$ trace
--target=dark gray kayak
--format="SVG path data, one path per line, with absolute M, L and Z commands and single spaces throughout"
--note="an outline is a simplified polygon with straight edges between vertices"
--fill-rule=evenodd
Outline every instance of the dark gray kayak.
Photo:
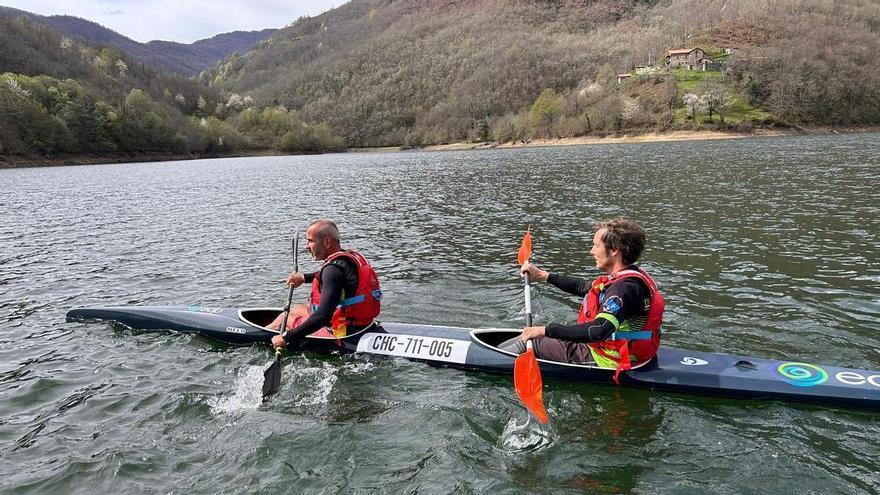
M 621 375 L 620 384 L 624 386 L 716 396 L 799 401 L 880 410 L 880 372 L 788 361 L 684 350 L 662 346 L 656 359 Z M 470 329 L 458 327 L 382 322 L 342 338 L 308 336 L 300 343 L 299 348 L 312 351 L 374 354 L 400 357 L 438 365 L 493 373 L 512 374 L 516 355 L 496 348 L 500 343 L 520 333 L 519 329 Z M 281 311 L 276 308 L 241 309 L 192 306 L 168 307 L 122 306 L 73 309 L 66 314 L 69 321 L 108 320 L 138 330 L 169 330 L 199 334 L 212 339 L 235 344 L 268 343 L 277 332 L 265 328 Z M 614 370 L 588 366 L 554 362 L 538 359 L 543 377 L 594 383 L 613 383 Z

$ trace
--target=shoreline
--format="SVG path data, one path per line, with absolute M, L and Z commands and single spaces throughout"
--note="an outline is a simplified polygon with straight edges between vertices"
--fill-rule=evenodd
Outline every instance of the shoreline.
M 712 140 L 742 139 L 753 137 L 780 137 L 794 134 L 776 131 L 741 133 L 726 131 L 670 131 L 666 132 L 654 132 L 638 133 L 604 136 L 586 136 L 546 139 L 534 139 L 526 141 L 499 143 L 453 143 L 442 145 L 431 145 L 420 149 L 428 151 L 442 151 L 495 148 L 499 149 L 512 148 L 567 146 L 613 144 L 622 144 L 660 142 Z
M 711 140 L 716 140 L 834 134 L 880 133 L 880 126 L 845 127 L 841 126 L 795 126 L 788 128 L 767 128 L 744 132 L 712 130 L 686 130 L 655 132 L 636 132 L 605 136 L 585 136 L 500 143 L 496 142 L 463 142 L 415 147 L 394 146 L 370 148 L 349 148 L 342 153 L 381 153 L 407 151 L 446 151 L 590 145 Z M 121 163 L 155 162 L 270 156 L 293 156 L 275 149 L 256 149 L 233 152 L 204 154 L 147 153 L 92 155 L 18 156 L 0 156 L 0 169 L 41 167 L 46 166 L 91 165 Z
M 549 139 L 535 139 L 526 141 L 499 143 L 495 142 L 475 143 L 455 143 L 425 146 L 417 149 L 428 151 L 446 151 L 480 149 L 494 149 L 540 147 L 639 143 L 738 139 L 772 137 L 789 137 L 809 135 L 880 133 L 880 126 L 843 127 L 821 126 L 802 127 L 795 126 L 790 128 L 764 128 L 746 132 L 741 132 L 714 130 L 684 130 L 657 132 L 638 132 L 604 136 L 585 136 Z
M 47 167 L 58 166 L 103 165 L 122 163 L 134 163 L 215 159 L 266 156 L 279 156 L 286 155 L 272 150 L 262 150 L 261 149 L 224 153 L 211 153 L 207 154 L 185 153 L 139 152 L 134 153 L 90 154 L 71 155 L 67 154 L 58 154 L 51 156 L 0 155 L 0 169 Z

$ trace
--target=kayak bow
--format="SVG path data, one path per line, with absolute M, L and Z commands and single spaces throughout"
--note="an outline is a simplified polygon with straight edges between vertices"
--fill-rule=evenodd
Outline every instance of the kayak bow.
M 662 346 L 655 360 L 621 374 L 621 386 L 728 397 L 787 400 L 880 410 L 880 372 L 807 363 L 685 350 Z M 312 351 L 358 353 L 395 356 L 442 366 L 493 373 L 512 374 L 516 355 L 499 349 L 497 345 L 519 334 L 519 329 L 468 329 L 460 327 L 397 323 L 379 323 L 338 340 L 331 336 L 309 336 L 301 341 L 299 348 Z M 278 308 L 235 309 L 192 306 L 168 307 L 146 306 L 76 308 L 67 313 L 68 321 L 108 320 L 139 330 L 171 330 L 202 335 L 209 338 L 233 344 L 266 343 L 278 332 L 264 328 L 280 313 Z M 543 376 L 552 378 L 594 383 L 613 383 L 614 369 L 539 360 Z

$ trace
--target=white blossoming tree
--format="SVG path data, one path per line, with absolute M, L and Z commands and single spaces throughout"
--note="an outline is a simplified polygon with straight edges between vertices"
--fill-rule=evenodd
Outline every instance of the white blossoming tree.
M 704 100 L 701 96 L 694 93 L 685 93 L 682 98 L 687 110 L 687 117 L 691 119 L 696 119 L 696 112 L 705 108 L 705 104 Z
M 126 63 L 121 59 L 120 59 L 118 60 L 117 60 L 115 65 L 120 77 L 125 77 L 128 71 L 128 67 Z
M 628 122 L 632 121 L 638 114 L 640 107 L 638 100 L 633 97 L 623 95 L 621 98 L 621 108 L 620 117 L 623 121 Z

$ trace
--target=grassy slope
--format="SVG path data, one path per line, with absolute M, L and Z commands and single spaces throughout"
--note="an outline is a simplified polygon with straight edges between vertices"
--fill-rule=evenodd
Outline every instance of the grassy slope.
M 676 81 L 677 94 L 674 118 L 674 123 L 683 123 L 689 121 L 686 115 L 687 110 L 682 100 L 682 96 L 687 93 L 697 93 L 701 84 L 708 80 L 713 80 L 727 85 L 727 96 L 734 101 L 725 112 L 724 118 L 726 123 L 733 124 L 751 122 L 759 123 L 771 118 L 771 114 L 766 111 L 749 104 L 744 96 L 738 93 L 735 87 L 725 83 L 722 73 L 718 71 L 695 71 L 679 68 L 671 72 Z M 706 116 L 705 112 L 698 112 L 698 119 L 705 120 Z M 713 122 L 720 122 L 717 113 L 713 118 Z

